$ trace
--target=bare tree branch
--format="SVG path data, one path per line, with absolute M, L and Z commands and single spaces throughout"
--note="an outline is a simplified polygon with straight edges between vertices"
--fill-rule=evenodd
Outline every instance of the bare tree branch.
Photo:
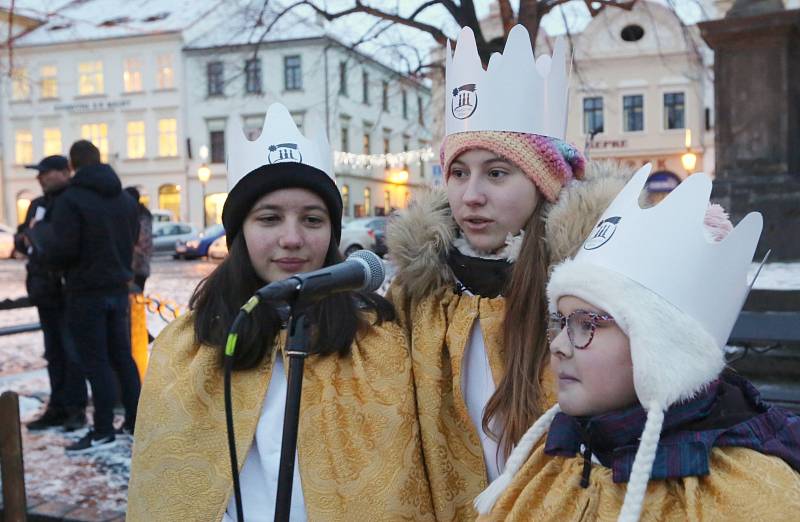
M 503 31 L 504 36 L 507 36 L 511 29 L 516 23 L 514 12 L 509 0 L 498 0 L 500 14 Z
M 592 17 L 596 16 L 607 7 L 614 7 L 627 10 L 631 10 L 634 6 L 637 0 L 618 1 L 612 0 L 583 0 Z

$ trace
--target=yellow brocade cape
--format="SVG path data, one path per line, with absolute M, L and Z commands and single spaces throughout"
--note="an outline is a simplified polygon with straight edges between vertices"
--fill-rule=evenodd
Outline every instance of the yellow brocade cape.
M 413 372 L 425 464 L 430 482 L 437 521 L 461 521 L 474 520 L 477 516 L 472 504 L 475 497 L 488 486 L 488 477 L 479 435 L 469 416 L 462 392 L 461 375 L 465 350 L 475 321 L 479 320 L 488 359 L 495 384 L 499 382 L 504 372 L 503 323 L 505 308 L 505 297 L 487 298 L 471 295 L 459 295 L 449 288 L 443 287 L 420 299 L 409 299 L 400 285 L 391 286 L 387 295 L 397 310 L 400 324 L 404 325 L 410 338 L 413 366 Z M 546 395 L 542 399 L 542 408 L 547 408 L 555 404 L 554 383 L 546 370 L 544 384 Z
M 417 521 L 434 520 L 433 507 L 423 465 L 409 354 L 404 333 L 393 323 L 385 323 L 356 338 L 349 356 L 310 356 L 305 364 L 298 439 L 299 470 L 308 519 L 314 521 L 393 520 Z M 127 518 L 129 522 L 181 521 L 215 522 L 221 520 L 233 491 L 226 435 L 222 375 L 218 349 L 196 344 L 191 312 L 173 321 L 156 340 L 141 395 L 131 469 Z M 252 443 L 270 378 L 275 354 L 253 369 L 233 373 L 232 390 L 238 463 L 242 466 Z M 282 334 L 273 353 L 282 352 L 286 336 Z
M 708 476 L 649 481 L 640 522 L 759 522 L 800 521 L 800 475 L 780 458 L 762 454 L 750 449 L 733 447 L 714 447 L 710 454 L 710 472 Z M 527 521 L 546 522 L 617 521 L 626 491 L 626 484 L 614 484 L 612 477 L 612 469 L 593 464 L 588 489 L 580 486 L 584 460 L 578 454 L 573 458 L 549 456 L 544 453 L 544 446 L 540 445 L 514 478 L 511 484 L 489 514 L 478 518 L 480 522 L 498 521 L 519 522 Z

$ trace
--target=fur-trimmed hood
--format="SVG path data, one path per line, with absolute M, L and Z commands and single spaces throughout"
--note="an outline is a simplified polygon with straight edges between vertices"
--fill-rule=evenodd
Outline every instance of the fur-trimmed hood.
M 455 278 L 446 261 L 448 253 L 459 232 L 447 200 L 446 192 L 442 187 L 423 192 L 412 204 L 389 223 L 387 231 L 387 243 L 391 258 L 397 269 L 396 281 L 405 288 L 411 298 L 419 298 L 443 287 L 454 285 Z M 555 264 L 573 255 L 590 232 L 603 212 L 634 173 L 632 169 L 623 169 L 617 162 L 597 161 L 588 163 L 584 180 L 572 180 L 562 191 L 557 202 L 546 206 L 544 214 L 546 221 L 546 241 L 550 254 L 551 264 Z

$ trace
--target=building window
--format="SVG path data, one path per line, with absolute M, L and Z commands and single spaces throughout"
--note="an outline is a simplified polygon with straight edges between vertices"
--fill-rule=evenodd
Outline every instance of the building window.
M 389 112 L 389 86 L 388 81 L 382 81 L 382 110 L 385 112 Z
M 219 193 L 208 194 L 205 198 L 204 206 L 205 216 L 205 223 L 209 224 L 209 226 L 215 224 L 221 224 L 222 212 L 228 194 L 224 192 Z
M 302 90 L 302 78 L 301 57 L 298 55 L 293 55 L 284 57 L 284 74 L 285 90 L 289 91 L 292 90 Z
M 133 159 L 144 158 L 146 149 L 145 136 L 145 126 L 144 121 L 129 121 L 127 124 L 127 157 Z
M 159 156 L 164 157 L 173 157 L 177 156 L 177 120 L 173 118 L 169 119 L 162 119 L 158 120 L 159 148 Z
M 363 126 L 362 151 L 362 153 L 367 155 L 371 154 L 371 132 L 372 124 L 364 121 Z
M 174 87 L 174 81 L 172 59 L 172 54 L 164 54 L 157 57 L 157 89 L 170 89 Z
M 12 100 L 16 101 L 27 100 L 30 98 L 30 85 L 27 73 L 27 69 L 23 68 L 14 68 L 11 73 L 12 83 Z
M 583 99 L 583 126 L 584 134 L 593 135 L 604 131 L 603 110 L 603 97 L 590 97 Z
M 41 98 L 47 99 L 58 98 L 57 66 L 52 65 L 42 66 L 40 70 L 41 82 Z
M 407 153 L 409 151 L 410 145 L 410 136 L 404 134 L 402 137 L 402 148 L 403 152 Z M 407 156 L 408 155 L 404 156 L 404 160 L 403 169 L 407 171 L 408 169 Z
M 62 138 L 60 129 L 56 127 L 43 128 L 43 155 L 46 156 L 62 154 Z
M 104 93 L 104 86 L 103 65 L 102 61 L 97 61 L 83 62 L 79 63 L 79 95 L 95 95 Z
M 685 99 L 683 91 L 676 93 L 664 93 L 664 129 L 681 129 L 685 128 L 685 122 L 684 118 L 685 112 Z
M 644 131 L 643 102 L 643 95 L 627 95 L 623 97 L 623 127 L 625 132 Z
M 343 206 L 343 216 L 350 216 L 349 202 L 350 192 L 348 185 L 343 185 L 341 191 Z
M 259 58 L 253 58 L 245 61 L 245 83 L 246 81 L 245 89 L 247 93 L 251 93 L 260 94 L 262 91 L 262 84 L 261 61 Z
M 423 107 L 423 100 L 421 96 L 417 96 L 418 121 L 419 125 L 424 126 L 425 124 L 424 120 Z
M 180 202 L 181 198 L 180 191 L 180 186 L 172 184 L 166 184 L 160 186 L 158 190 L 158 205 L 159 209 L 171 212 L 174 220 L 179 220 L 180 214 Z
M 402 114 L 404 119 L 408 119 L 408 105 L 407 92 L 403 89 L 401 93 L 402 105 Z
M 348 96 L 347 68 L 347 64 L 344 60 L 339 63 L 339 94 L 346 97 Z
M 142 63 L 140 59 L 136 58 L 129 58 L 124 60 L 124 74 L 123 72 L 124 88 L 125 92 L 142 92 Z
M 342 116 L 340 120 L 341 134 L 341 152 L 349 152 L 349 130 L 350 118 L 348 117 Z
M 389 154 L 390 152 L 390 147 L 391 129 L 385 128 L 383 130 L 383 153 L 385 154 Z
M 362 73 L 362 103 L 367 105 L 370 103 L 369 96 L 369 74 L 365 69 Z
M 29 208 L 32 200 L 36 197 L 34 194 L 27 190 L 23 190 L 17 194 L 16 202 L 17 214 L 17 223 L 20 224 L 24 223 Z
M 260 115 L 246 116 L 243 119 L 243 130 L 247 138 L 251 141 L 257 140 L 261 134 L 264 122 L 265 114 Z
M 422 151 L 419 157 L 420 177 L 424 179 L 426 174 L 426 162 L 424 158 L 425 157 L 424 152 L 428 149 L 430 145 L 427 141 L 419 140 L 419 147 Z
M 225 163 L 225 135 L 224 130 L 213 130 L 209 132 L 210 151 L 211 163 Z
M 105 163 L 108 161 L 108 155 L 109 151 L 108 144 L 108 126 L 104 123 L 94 123 L 90 124 L 85 124 L 81 125 L 81 138 L 87 140 L 92 143 L 99 149 L 101 157 L 101 161 Z
M 391 194 L 388 190 L 384 192 L 384 215 L 388 215 L 391 211 Z
M 367 187 L 364 190 L 364 215 L 368 216 L 372 215 L 371 204 L 371 189 Z
M 27 130 L 19 130 L 15 132 L 15 164 L 19 165 L 30 164 L 33 162 L 33 150 L 32 133 Z
M 207 92 L 208 96 L 224 96 L 224 62 L 216 61 L 207 63 Z

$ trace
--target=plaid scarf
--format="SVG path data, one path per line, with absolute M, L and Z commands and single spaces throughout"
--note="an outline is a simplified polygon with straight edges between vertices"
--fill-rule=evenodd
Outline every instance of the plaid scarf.
M 661 479 L 708 475 L 710 452 L 713 447 L 743 447 L 780 458 L 800 472 L 800 417 L 782 408 L 771 406 L 762 401 L 758 392 L 748 381 L 732 373 L 725 372 L 694 399 L 674 405 L 666 412 L 660 440 L 651 474 L 651 479 Z M 586 462 L 584 482 L 588 482 L 589 460 L 593 454 L 604 466 L 612 468 L 614 483 L 623 483 L 628 481 L 641 434 L 646 420 L 646 412 L 639 404 L 626 409 L 588 418 L 579 418 L 560 413 L 555 417 L 549 431 L 545 448 L 545 454 L 569 457 L 582 453 Z

